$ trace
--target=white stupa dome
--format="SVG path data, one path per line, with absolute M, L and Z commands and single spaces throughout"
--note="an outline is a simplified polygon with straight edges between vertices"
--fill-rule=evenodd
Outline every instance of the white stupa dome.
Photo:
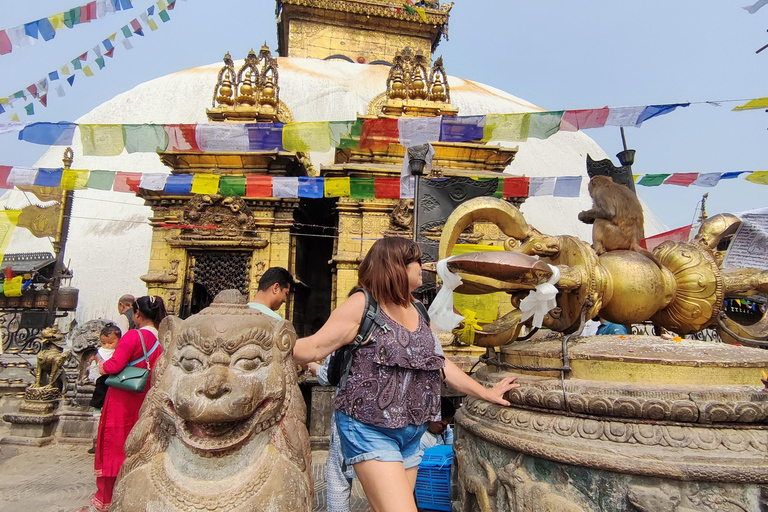
M 148 269 L 152 231 L 147 221 L 152 212 L 141 199 L 130 194 L 93 190 L 77 190 L 73 206 L 73 213 L 65 259 L 74 276 L 71 285 L 80 289 L 80 299 L 76 317 L 80 322 L 99 317 L 115 317 L 117 300 L 123 293 L 146 294 L 146 285 L 139 279 Z M 388 66 L 357 64 L 342 61 L 280 57 L 278 61 L 280 99 L 291 111 L 295 122 L 354 120 L 358 114 L 365 114 L 371 100 L 386 89 Z M 548 235 L 569 234 L 591 241 L 591 227 L 577 221 L 577 213 L 591 207 L 585 172 L 587 153 L 595 160 L 606 158 L 606 154 L 591 138 L 580 132 L 558 132 L 546 140 L 530 139 L 525 142 L 500 144 L 519 148 L 516 158 L 504 172 L 516 175 L 537 176 L 585 176 L 579 198 L 535 197 L 527 199 L 521 209 L 530 224 Z M 218 63 L 170 74 L 144 83 L 102 104 L 77 120 L 80 124 L 207 123 L 206 108 L 210 108 L 218 73 L 222 66 Z M 471 80 L 449 77 L 451 103 L 459 109 L 459 116 L 540 111 L 538 107 L 503 91 Z M 106 170 L 151 173 L 170 172 L 153 153 L 123 153 L 115 157 L 83 156 L 81 140 L 74 140 L 74 169 Z M 36 239 L 25 229 L 17 229 L 6 252 L 51 251 L 48 239 Z M 60 167 L 63 148 L 53 147 L 36 163 L 36 167 Z M 0 198 L 0 204 L 8 208 L 23 208 L 29 200 L 18 191 L 12 191 Z M 667 228 L 647 209 L 645 228 L 647 237 L 662 232 Z M 332 164 L 334 155 L 333 151 L 324 154 L 312 153 L 310 157 L 314 167 Z

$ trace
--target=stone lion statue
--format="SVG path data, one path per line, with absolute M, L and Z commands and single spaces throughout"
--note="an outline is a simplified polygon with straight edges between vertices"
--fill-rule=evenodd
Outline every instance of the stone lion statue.
M 272 318 L 248 307 L 243 296 L 237 290 L 225 290 L 217 295 L 210 307 L 183 321 L 176 317 L 166 318 L 160 328 L 160 338 L 164 351 L 154 370 L 152 386 L 142 407 L 139 420 L 127 440 L 125 448 L 127 458 L 118 477 L 111 511 L 308 511 L 312 509 L 313 495 L 309 438 L 305 424 L 306 408 L 297 383 L 296 369 L 291 355 L 297 335 L 289 322 Z

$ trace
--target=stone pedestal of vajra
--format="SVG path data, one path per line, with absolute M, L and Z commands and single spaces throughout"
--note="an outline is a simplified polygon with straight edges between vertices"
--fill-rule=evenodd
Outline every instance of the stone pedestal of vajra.
M 459 510 L 506 511 L 752 511 L 763 510 L 768 496 L 768 394 L 761 384 L 762 371 L 768 369 L 768 351 L 728 345 L 685 340 L 678 342 L 639 336 L 597 336 L 569 342 L 570 377 L 561 381 L 560 373 L 518 374 L 521 387 L 509 392 L 510 408 L 470 398 L 455 416 L 458 428 L 453 477 L 459 494 L 453 498 Z M 500 350 L 499 361 L 512 365 L 558 367 L 562 365 L 560 340 L 515 343 Z M 479 379 L 490 384 L 509 374 L 502 364 L 500 371 L 490 365 L 477 373 Z

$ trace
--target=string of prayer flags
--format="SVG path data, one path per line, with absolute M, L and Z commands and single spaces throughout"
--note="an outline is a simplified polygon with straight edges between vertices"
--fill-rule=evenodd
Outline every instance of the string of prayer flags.
M 664 184 L 675 185 L 687 187 L 694 183 L 698 178 L 698 173 L 674 173 L 668 178 L 664 181 Z

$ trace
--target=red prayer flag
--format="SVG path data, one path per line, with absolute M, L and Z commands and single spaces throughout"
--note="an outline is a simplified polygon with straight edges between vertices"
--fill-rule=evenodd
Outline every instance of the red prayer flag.
M 86 61 L 88 56 L 88 52 L 86 51 L 77 58 L 82 61 Z
M 272 197 L 272 176 L 262 176 L 246 175 L 246 197 Z
M 47 94 L 44 94 L 39 97 L 39 99 L 40 103 L 45 107 L 47 107 Z
M 108 51 L 103 54 L 106 55 L 106 56 L 112 58 L 114 54 L 114 47 Z
M 565 111 L 561 120 L 560 130 L 564 131 L 575 131 L 592 128 L 604 127 L 609 115 L 610 108 L 605 107 L 600 109 L 570 110 Z
M 134 31 L 134 33 L 138 33 L 142 32 L 142 27 L 139 21 L 135 18 L 130 22 L 130 24 Z
M 649 251 L 653 251 L 657 246 L 666 241 L 679 241 L 688 242 L 692 225 L 685 226 L 650 237 L 644 238 L 638 244 Z
M 7 185 L 7 179 L 12 168 L 11 166 L 4 166 L 0 165 L 0 188 L 5 189 L 9 189 L 14 187 Z
M 676 185 L 688 187 L 690 185 L 698 178 L 699 173 L 675 173 L 665 180 L 664 184 Z
M 89 12 L 87 5 L 86 5 L 79 7 L 80 11 L 80 23 L 85 23 L 90 21 Z
M 366 119 L 363 123 L 359 147 L 363 149 L 386 146 L 390 143 L 399 143 L 398 119 Z
M 113 190 L 117 192 L 132 192 L 138 195 L 142 174 L 137 172 L 128 172 L 118 171 L 115 176 L 113 187 Z
M 374 182 L 375 186 L 375 198 L 380 199 L 400 199 L 400 177 L 397 178 L 375 178 Z
M 5 30 L 0 30 L 0 55 L 4 55 L 12 52 L 12 44 L 8 35 Z
M 169 139 L 167 150 L 172 151 L 187 151 L 200 152 L 196 139 L 196 124 L 168 124 L 165 129 Z
M 529 187 L 530 177 L 507 177 L 503 179 L 502 194 L 504 198 L 519 197 L 528 197 L 529 193 Z
M 97 1 L 93 1 L 87 4 L 89 19 L 94 20 L 92 19 L 97 19 Z
M 28 85 L 27 89 L 32 95 L 33 97 L 37 97 L 37 92 L 38 92 L 36 84 L 33 84 L 29 86 Z

